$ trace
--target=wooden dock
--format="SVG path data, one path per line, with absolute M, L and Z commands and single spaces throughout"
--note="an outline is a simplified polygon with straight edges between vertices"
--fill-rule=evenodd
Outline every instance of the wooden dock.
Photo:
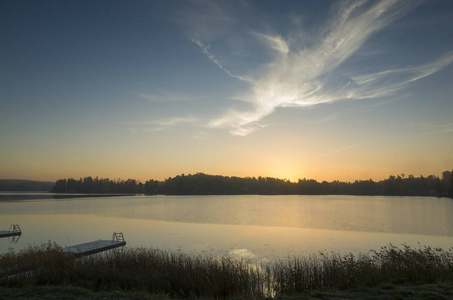
M 76 257 L 80 257 L 94 254 L 105 251 L 114 249 L 116 248 L 125 246 L 126 244 L 122 233 L 116 233 L 114 232 L 111 240 L 99 240 L 80 244 L 63 248 L 63 252 L 68 253 L 73 253 Z
M 8 237 L 19 236 L 23 233 L 22 232 L 18 224 L 12 224 L 9 229 L 8 231 L 0 231 L 0 238 Z

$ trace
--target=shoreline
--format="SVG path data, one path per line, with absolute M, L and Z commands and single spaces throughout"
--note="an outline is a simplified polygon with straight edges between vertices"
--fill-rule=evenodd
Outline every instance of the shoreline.
M 17 192 L 17 194 L 13 193 L 5 195 L 0 194 L 0 202 L 13 202 L 17 201 L 40 200 L 56 200 L 60 199 L 83 198 L 94 198 L 109 197 L 130 196 L 134 196 L 130 194 L 60 194 L 54 193 L 44 194 L 45 192 L 41 194 L 34 194 L 30 191 L 28 195 L 27 192 Z

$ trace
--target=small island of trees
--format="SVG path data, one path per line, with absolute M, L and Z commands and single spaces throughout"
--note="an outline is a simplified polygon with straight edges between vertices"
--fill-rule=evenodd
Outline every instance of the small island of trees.
M 379 181 L 367 180 L 358 180 L 351 182 L 334 181 L 330 182 L 325 181 L 319 182 L 313 179 L 299 179 L 296 183 L 289 180 L 269 177 L 232 177 L 200 173 L 185 175 L 184 174 L 169 178 L 164 181 L 148 180 L 144 184 L 134 179 L 120 180 L 112 180 L 108 178 L 89 177 L 81 178 L 77 180 L 73 178 L 57 180 L 51 192 L 60 193 L 116 194 L 146 194 L 151 195 L 155 194 L 178 195 L 236 195 L 243 194 L 284 195 L 294 194 L 303 195 L 375 195 L 398 196 L 426 196 L 453 197 L 453 171 L 443 171 L 441 177 L 431 175 L 427 177 L 418 177 L 401 175 L 395 176 L 391 175 L 387 179 Z

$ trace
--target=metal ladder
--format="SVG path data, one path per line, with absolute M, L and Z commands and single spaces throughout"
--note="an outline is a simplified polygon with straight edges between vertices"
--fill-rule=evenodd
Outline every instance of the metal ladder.
M 124 242 L 124 237 L 122 232 L 116 233 L 118 232 L 114 232 L 112 236 L 112 241 L 120 241 Z
M 16 235 L 8 237 L 10 243 L 17 243 L 21 236 L 22 232 L 20 226 L 17 224 L 11 224 L 9 228 L 9 232 L 16 232 L 21 234 L 17 235 Z
M 9 228 L 9 231 L 12 232 L 22 232 L 19 225 L 17 224 L 11 224 Z

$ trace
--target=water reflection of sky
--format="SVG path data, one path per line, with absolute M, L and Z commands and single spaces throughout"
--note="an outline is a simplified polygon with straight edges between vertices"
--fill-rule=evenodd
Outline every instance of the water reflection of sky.
M 6 228 L 17 223 L 22 227 L 23 234 L 17 244 L 10 244 L 8 239 L 0 239 L 0 252 L 4 252 L 10 247 L 19 250 L 30 244 L 40 243 L 50 240 L 64 246 L 100 239 L 109 239 L 114 231 L 122 231 L 130 247 L 151 247 L 188 252 L 241 256 L 258 259 L 282 256 L 335 251 L 345 252 L 354 251 L 367 251 L 391 243 L 398 246 L 404 243 L 415 246 L 419 243 L 435 247 L 449 248 L 453 243 L 453 237 L 429 234 L 434 230 L 450 233 L 452 224 L 442 218 L 446 215 L 442 209 L 453 209 L 449 202 L 431 198 L 413 199 L 387 199 L 373 198 L 366 203 L 359 201 L 351 206 L 351 201 L 357 200 L 344 197 L 325 199 L 309 197 L 305 202 L 295 196 L 281 198 L 253 196 L 249 198 L 224 196 L 220 197 L 126 197 L 113 198 L 27 201 L 0 203 L 0 225 Z M 412 232 L 405 232 L 411 215 L 413 225 Z M 374 230 L 366 230 L 374 225 L 363 223 L 367 221 L 376 222 Z M 428 227 L 437 219 L 437 227 Z M 388 232 L 396 226 L 400 231 Z M 320 215 L 326 215 L 325 219 L 318 220 Z M 419 227 L 430 228 L 418 232 Z M 309 226 L 302 227 L 310 222 Z

